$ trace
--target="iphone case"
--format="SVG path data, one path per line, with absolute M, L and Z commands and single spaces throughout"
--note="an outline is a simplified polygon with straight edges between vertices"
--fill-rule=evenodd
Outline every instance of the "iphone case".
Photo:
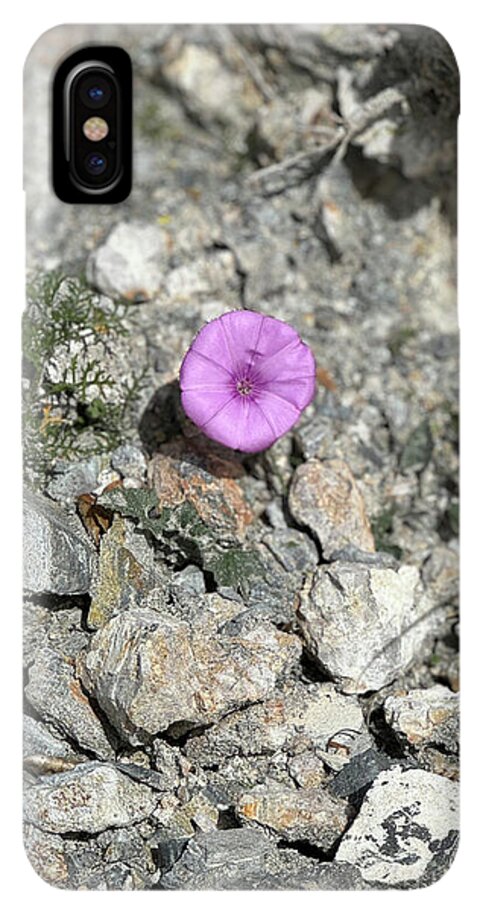
M 28 57 L 25 72 L 25 180 L 27 215 L 27 301 L 24 317 L 25 602 L 25 848 L 32 866 L 48 884 L 73 889 L 364 889 L 421 887 L 436 881 L 451 863 L 458 840 L 458 684 L 457 637 L 458 495 L 457 333 L 455 280 L 456 138 L 459 87 L 455 58 L 443 37 L 429 27 L 387 25 L 109 26 L 62 26 L 42 35 Z M 49 168 L 51 83 L 58 64 L 79 46 L 120 45 L 131 55 L 134 74 L 134 178 L 130 198 L 115 205 L 66 204 L 54 197 Z M 316 358 L 316 392 L 294 426 L 265 449 L 259 449 L 253 411 L 247 427 L 232 405 L 229 430 L 247 435 L 254 453 L 228 448 L 200 428 L 179 386 L 179 366 L 201 328 L 216 319 L 210 344 L 202 331 L 204 371 L 221 380 L 231 357 L 246 351 L 254 370 L 268 329 L 294 328 Z M 275 357 L 275 384 L 261 382 L 272 406 L 300 410 L 301 363 L 293 361 L 291 340 L 269 349 Z M 247 325 L 260 317 L 218 318 L 233 310 L 249 310 L 267 317 L 254 339 Z

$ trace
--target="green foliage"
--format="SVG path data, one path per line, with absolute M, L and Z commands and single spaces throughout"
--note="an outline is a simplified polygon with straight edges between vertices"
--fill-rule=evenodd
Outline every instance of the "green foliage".
M 102 495 L 102 505 L 111 510 L 134 520 L 140 529 L 151 534 L 167 560 L 174 563 L 186 560 L 203 562 L 203 552 L 213 540 L 211 533 L 191 503 L 187 502 L 173 508 L 167 507 L 158 508 L 158 497 L 153 489 L 118 488 Z
M 248 592 L 249 585 L 252 579 L 262 577 L 264 573 L 264 568 L 259 555 L 256 551 L 232 548 L 220 553 L 211 561 L 210 569 L 218 586 L 230 586 L 244 594 Z
M 56 458 L 71 460 L 92 453 L 108 451 L 121 441 L 131 411 L 144 379 L 145 372 L 133 373 L 126 383 L 117 384 L 109 370 L 109 361 L 113 355 L 116 341 L 127 333 L 128 308 L 117 302 L 95 296 L 84 280 L 65 276 L 57 272 L 37 276 L 28 284 L 26 309 L 23 322 L 24 382 L 24 441 L 27 479 L 40 483 Z
M 158 549 L 169 563 L 196 562 L 206 571 L 212 574 L 218 586 L 230 586 L 242 592 L 247 591 L 251 579 L 261 577 L 263 573 L 263 567 L 258 553 L 237 548 L 220 548 L 215 535 L 201 518 L 193 505 L 187 501 L 173 508 L 168 507 L 158 508 L 158 499 L 154 490 L 146 488 L 118 488 L 102 495 L 102 506 L 135 521 L 139 529 L 148 532 L 154 539 Z
M 388 553 L 398 560 L 402 557 L 402 548 L 392 542 L 392 536 L 395 512 L 396 512 L 394 505 L 382 511 L 377 517 L 372 520 L 371 525 L 372 531 L 374 538 L 376 550 L 380 552 Z
M 420 472 L 426 467 L 431 457 L 433 450 L 433 439 L 431 429 L 428 420 L 424 419 L 409 435 L 400 457 L 400 468 L 402 472 L 409 470 Z

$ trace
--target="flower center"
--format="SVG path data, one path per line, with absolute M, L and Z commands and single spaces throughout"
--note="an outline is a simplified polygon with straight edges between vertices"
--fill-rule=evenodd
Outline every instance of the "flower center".
M 238 380 L 236 384 L 236 388 L 239 394 L 243 396 L 247 396 L 251 394 L 253 387 L 252 383 L 246 378 L 241 378 L 243 379 Z

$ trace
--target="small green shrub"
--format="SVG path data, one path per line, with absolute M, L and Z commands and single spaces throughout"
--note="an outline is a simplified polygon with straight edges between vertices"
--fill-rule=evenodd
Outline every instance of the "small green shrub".
M 146 372 L 134 373 L 122 384 L 115 383 L 108 364 L 117 340 L 127 334 L 130 311 L 125 305 L 105 298 L 99 300 L 83 279 L 69 277 L 56 272 L 35 276 L 27 287 L 27 305 L 23 321 L 24 385 L 24 444 L 27 481 L 41 483 L 55 459 L 70 460 L 111 449 L 120 443 Z M 92 348 L 101 348 L 101 353 L 90 355 Z M 112 388 L 116 397 L 112 401 Z

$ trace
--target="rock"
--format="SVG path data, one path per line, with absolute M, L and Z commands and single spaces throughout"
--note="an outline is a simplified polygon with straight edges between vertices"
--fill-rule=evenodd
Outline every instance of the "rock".
M 163 844 L 166 840 L 178 842 L 187 840 L 200 832 L 205 833 L 215 831 L 218 825 L 219 811 L 215 804 L 211 802 L 204 792 L 197 791 L 185 802 L 181 804 L 176 798 L 172 800 L 168 795 L 165 803 L 160 802 L 155 818 L 159 825 L 157 835 Z
M 202 522 L 219 537 L 229 539 L 242 538 L 253 517 L 238 480 L 244 473 L 243 467 L 238 463 L 218 455 L 213 451 L 201 451 L 182 440 L 178 440 L 162 446 L 162 452 L 154 455 L 149 466 L 149 480 L 157 495 L 159 512 L 165 508 L 174 509 L 186 503 L 191 505 Z
M 153 567 L 153 556 L 151 552 L 151 565 L 143 565 L 132 550 L 132 524 L 119 516 L 115 516 L 111 526 L 101 540 L 98 568 L 91 587 L 91 601 L 87 621 L 89 628 L 99 628 L 104 624 L 117 612 L 141 600 L 155 586 L 155 577 Z M 143 542 L 148 549 L 145 538 L 141 535 L 135 535 L 133 543 Z
M 296 637 L 278 631 L 268 623 L 243 620 L 228 635 L 224 624 L 218 631 L 213 623 L 206 622 L 202 628 L 167 614 L 159 615 L 148 609 L 120 613 L 95 634 L 81 665 L 83 680 L 111 721 L 123 737 L 134 745 L 150 739 L 159 732 L 172 728 L 179 735 L 197 726 L 213 722 L 239 706 L 259 701 L 273 692 L 276 680 L 300 656 L 300 643 Z
M 27 823 L 25 827 L 24 843 L 27 855 L 36 873 L 51 885 L 80 890 L 135 890 L 151 888 L 158 878 L 151 851 L 136 825 L 130 828 L 116 828 L 90 836 L 84 833 L 78 836 L 61 836 L 45 832 Z
M 123 444 L 116 448 L 111 455 L 111 465 L 123 478 L 134 479 L 139 482 L 142 483 L 146 474 L 147 464 L 147 460 L 141 448 L 133 444 Z
M 327 779 L 327 770 L 325 766 L 314 751 L 304 751 L 293 757 L 288 763 L 288 771 L 295 784 L 301 788 L 314 789 L 324 785 Z
M 168 257 L 168 239 L 161 227 L 140 222 L 125 222 L 116 225 L 102 244 L 89 255 L 87 262 L 87 279 L 97 289 L 107 295 L 137 302 L 158 296 L 163 286 Z
M 93 753 L 101 759 L 112 759 L 114 753 L 101 724 L 94 712 L 76 674 L 74 665 L 58 652 L 46 646 L 39 650 L 34 663 L 29 670 L 29 679 L 26 689 L 27 698 L 34 708 L 47 722 L 51 722 L 61 733 L 74 740 L 80 747 Z
M 50 834 L 27 823 L 24 828 L 24 845 L 26 854 L 34 870 L 46 884 L 62 888 L 71 886 L 64 842 L 58 835 Z
M 401 739 L 417 749 L 429 744 L 442 747 L 451 752 L 458 752 L 459 730 L 459 695 L 441 685 L 436 685 L 430 688 L 413 690 L 403 695 L 394 695 L 387 698 L 384 707 L 386 721 Z
M 89 641 L 89 636 L 83 625 L 84 614 L 83 603 L 74 597 L 68 599 L 62 598 L 57 600 L 50 597 L 44 598 L 36 597 L 30 600 L 25 600 L 23 606 L 24 667 L 28 668 L 35 661 L 38 650 L 43 646 L 47 646 L 67 657 L 76 657 L 79 652 L 86 647 Z
M 365 889 L 365 883 L 356 868 L 346 863 L 322 863 L 304 856 L 292 849 L 279 849 L 260 832 L 245 828 L 233 828 L 206 834 L 200 834 L 178 850 L 168 871 L 162 875 L 159 886 L 163 890 L 187 889 L 202 890 L 266 890 Z
M 341 842 L 336 855 L 336 861 L 352 863 L 359 868 L 366 882 L 383 887 L 392 888 L 427 885 L 438 879 L 449 866 L 455 852 L 459 824 L 458 801 L 458 786 L 446 779 L 419 769 L 402 770 L 397 766 L 378 776 L 367 794 L 357 817 Z
M 70 504 L 82 494 L 101 492 L 101 477 L 102 471 L 105 467 L 106 461 L 102 456 L 98 455 L 76 462 L 68 463 L 64 461 L 59 461 L 55 464 L 52 474 L 47 483 L 47 493 L 52 499 L 65 504 Z
M 165 290 L 169 300 L 178 303 L 183 303 L 187 300 L 218 295 L 222 298 L 222 306 L 228 307 L 234 305 L 238 294 L 239 280 L 234 256 L 229 250 L 218 250 L 216 253 L 179 266 L 170 271 L 165 280 Z
M 50 774 L 71 769 L 80 762 L 88 761 L 84 754 L 74 750 L 70 744 L 51 733 L 43 723 L 28 716 L 24 716 L 23 735 L 23 745 L 24 767 L 35 774 Z
M 48 594 L 69 595 L 88 593 L 95 564 L 95 553 L 80 524 L 76 518 L 67 514 L 61 507 L 41 495 L 26 493 L 24 510 L 24 589 L 27 594 Z
M 335 751 L 331 746 L 331 740 L 342 741 L 342 735 L 367 734 L 361 707 L 355 697 L 344 697 L 331 684 L 313 684 L 289 683 L 270 698 L 247 709 L 231 713 L 203 734 L 189 739 L 184 749 L 189 758 L 206 765 L 224 763 L 228 759 L 238 755 L 261 756 L 285 753 L 292 757 L 309 750 L 322 751 L 333 756 Z M 317 769 L 324 770 L 321 761 L 317 758 Z
M 44 831 L 56 833 L 81 832 L 98 833 L 112 826 L 119 827 L 139 822 L 151 815 L 156 803 L 155 796 L 147 786 L 133 781 L 121 773 L 112 764 L 84 763 L 69 772 L 46 777 L 27 789 L 25 799 L 25 819 Z
M 397 570 L 344 562 L 336 562 L 328 566 L 320 566 L 313 577 L 308 578 L 301 594 L 298 610 L 298 620 L 307 648 L 317 662 L 341 687 L 346 693 L 363 693 L 381 688 L 407 669 L 421 654 L 432 639 L 439 622 L 438 613 L 430 597 L 423 590 L 417 569 L 412 566 L 402 566 Z
M 232 68 L 225 65 L 221 57 L 209 48 L 187 41 L 181 47 L 175 38 L 164 48 L 165 64 L 162 69 L 162 77 L 168 80 L 173 90 L 180 91 L 187 106 L 206 122 L 211 121 L 234 122 L 238 125 L 246 111 L 259 105 L 260 97 L 253 82 Z
M 315 790 L 293 789 L 281 784 L 270 782 L 257 787 L 240 797 L 236 810 L 237 814 L 242 822 L 259 826 L 289 842 L 304 841 L 319 847 L 325 851 L 330 849 L 344 831 L 348 824 L 347 807 L 346 803 L 332 797 L 327 790 L 319 788 Z
M 265 859 L 272 851 L 272 845 L 266 837 L 249 829 L 237 828 L 195 836 L 195 840 L 189 842 L 177 864 L 161 878 L 160 885 L 163 890 L 174 890 L 179 888 L 212 889 L 247 889 L 254 886 L 260 872 L 265 873 Z
M 348 797 L 353 794 L 371 784 L 380 772 L 391 767 L 395 763 L 390 757 L 372 747 L 364 752 L 357 755 L 337 773 L 331 785 L 331 789 L 334 794 L 341 797 Z
M 293 516 L 300 525 L 308 527 L 320 541 L 324 557 L 328 559 L 337 551 L 352 546 L 364 551 L 371 552 L 375 550 L 374 540 L 366 514 L 364 502 L 349 467 L 343 460 L 337 459 L 323 460 L 312 459 L 297 468 L 293 477 L 289 493 L 289 507 Z

